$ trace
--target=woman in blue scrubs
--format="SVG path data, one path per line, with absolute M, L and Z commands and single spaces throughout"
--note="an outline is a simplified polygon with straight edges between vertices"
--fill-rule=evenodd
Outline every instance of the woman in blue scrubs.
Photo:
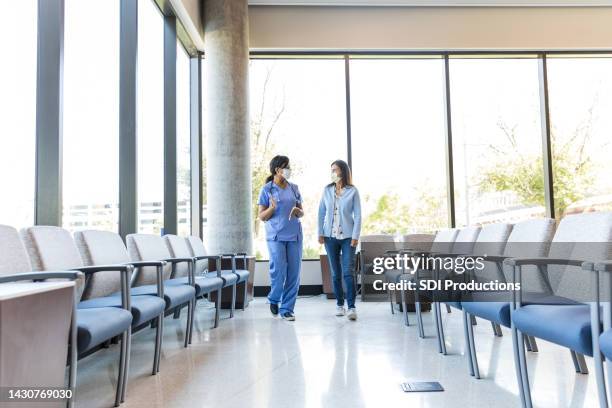
M 294 307 L 299 289 L 303 239 L 301 223 L 299 219 L 303 216 L 302 199 L 297 185 L 289 182 L 291 172 L 288 156 L 274 156 L 270 163 L 270 174 L 261 190 L 258 202 L 260 219 L 265 222 L 267 241 L 270 259 L 270 280 L 271 288 L 268 298 L 272 314 L 276 316 L 280 313 L 282 319 L 291 321 L 295 320 Z

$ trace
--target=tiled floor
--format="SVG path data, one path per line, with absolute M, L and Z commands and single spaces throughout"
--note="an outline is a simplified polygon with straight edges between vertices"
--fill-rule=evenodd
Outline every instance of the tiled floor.
M 161 373 L 150 376 L 154 331 L 149 329 L 135 335 L 133 340 L 130 379 L 125 407 L 241 407 L 290 408 L 313 407 L 347 408 L 360 407 L 520 407 L 514 372 L 510 333 L 506 330 L 502 338 L 493 337 L 490 325 L 483 321 L 475 327 L 478 355 L 483 379 L 476 380 L 469 376 L 463 352 L 463 337 L 461 313 L 444 314 L 449 356 L 438 355 L 430 313 L 425 313 L 426 340 L 418 339 L 415 326 L 403 327 L 401 314 L 391 315 L 388 303 L 358 303 L 359 319 L 355 323 L 334 316 L 334 302 L 320 296 L 298 299 L 295 323 L 272 318 L 264 299 L 256 299 L 246 311 L 237 311 L 234 319 L 222 319 L 219 329 L 211 329 L 214 310 L 203 302 L 199 305 L 193 343 L 187 350 L 182 347 L 185 312 L 179 321 L 166 317 Z M 574 373 L 569 351 L 539 340 L 540 353 L 529 353 L 534 405 L 538 407 L 596 407 L 597 398 L 594 374 L 582 375 Z M 77 394 L 77 407 L 112 407 L 116 374 L 117 345 L 80 361 Z M 438 393 L 405 394 L 398 385 L 404 380 L 439 381 L 447 391 Z

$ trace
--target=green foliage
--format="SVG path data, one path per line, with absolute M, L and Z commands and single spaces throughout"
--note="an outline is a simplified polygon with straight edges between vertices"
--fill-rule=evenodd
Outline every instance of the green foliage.
M 398 194 L 389 192 L 384 194 L 377 198 L 375 207 L 364 220 L 362 227 L 362 234 L 405 234 L 414 231 L 428 232 L 446 226 L 446 209 L 442 194 L 435 195 L 426 191 L 421 191 L 414 202 L 402 202 Z M 365 201 L 371 200 L 371 196 L 366 196 Z
M 507 146 L 489 146 L 487 157 L 494 156 L 486 162 L 480 170 L 481 176 L 476 182 L 481 192 L 513 191 L 524 205 L 545 205 L 544 172 L 542 155 L 528 155 L 522 154 L 520 147 L 515 143 L 516 139 L 514 132 L 516 127 L 509 129 L 503 124 L 499 126 L 505 131 L 510 133 L 508 139 L 512 142 Z M 594 174 L 591 162 L 585 151 L 590 135 L 590 126 L 580 126 L 568 137 L 564 138 L 558 137 L 556 132 L 551 133 L 551 141 L 554 148 L 552 165 L 553 175 L 553 190 L 556 212 L 561 218 L 570 205 L 586 197 L 594 182 Z

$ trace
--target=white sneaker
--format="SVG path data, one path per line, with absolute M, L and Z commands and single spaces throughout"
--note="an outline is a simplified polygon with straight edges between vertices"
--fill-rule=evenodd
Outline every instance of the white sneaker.
M 345 314 L 345 310 L 343 306 L 337 306 L 335 316 L 344 316 Z
M 348 310 L 347 317 L 349 320 L 353 320 L 353 321 L 357 319 L 357 313 L 355 308 L 349 308 Z

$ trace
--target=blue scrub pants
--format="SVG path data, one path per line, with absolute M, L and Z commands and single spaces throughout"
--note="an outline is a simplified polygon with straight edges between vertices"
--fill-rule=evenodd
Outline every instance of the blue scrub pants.
M 344 293 L 342 283 L 343 278 L 346 288 L 346 298 L 348 308 L 355 308 L 356 291 L 353 273 L 355 253 L 356 248 L 351 246 L 351 238 L 342 239 L 342 240 L 330 237 L 325 237 L 324 240 L 327 254 L 332 273 L 332 278 L 334 293 L 337 300 L 337 306 L 344 306 Z
M 267 299 L 272 304 L 280 305 L 279 310 L 281 315 L 287 312 L 293 313 L 300 283 L 300 276 L 302 252 L 302 240 L 298 241 L 267 241 L 270 257 L 270 279 L 271 289 Z

